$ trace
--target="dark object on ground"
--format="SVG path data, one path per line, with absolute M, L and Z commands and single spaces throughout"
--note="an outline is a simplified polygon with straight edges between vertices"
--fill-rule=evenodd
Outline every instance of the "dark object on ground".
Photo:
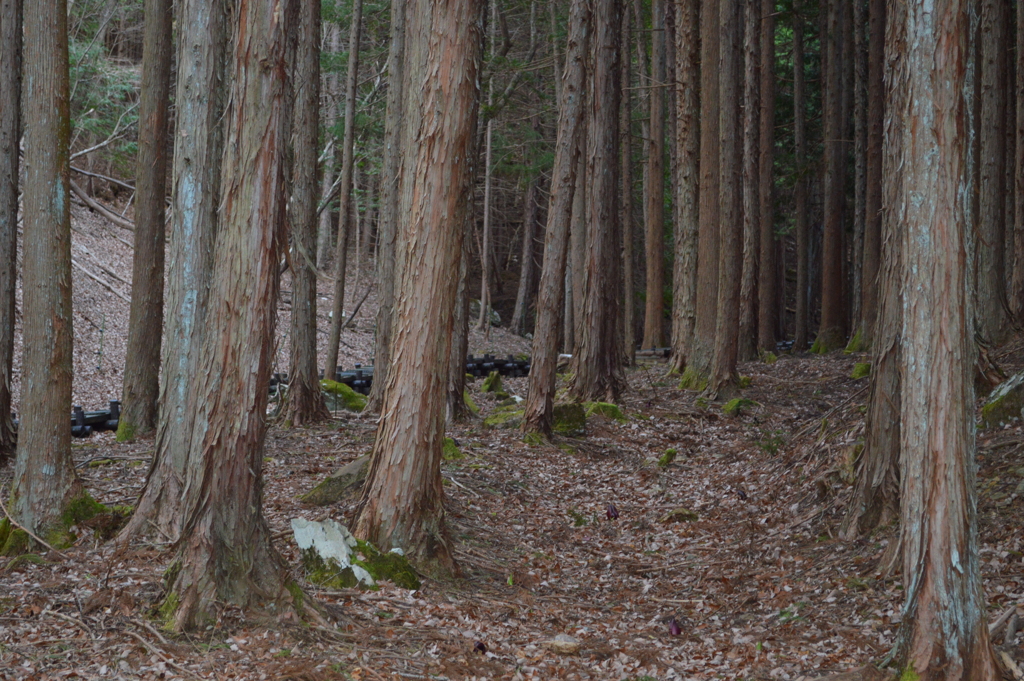
M 608 520 L 619 519 L 619 513 L 617 509 L 614 504 L 610 503 L 607 506 L 606 513 Z
M 73 406 L 71 418 L 71 432 L 73 438 L 88 438 L 93 432 L 104 431 L 117 431 L 120 413 L 120 401 L 114 400 L 109 402 L 109 408 L 104 410 L 85 412 L 82 407 L 77 405 Z M 15 415 L 13 421 L 16 430 L 19 422 Z

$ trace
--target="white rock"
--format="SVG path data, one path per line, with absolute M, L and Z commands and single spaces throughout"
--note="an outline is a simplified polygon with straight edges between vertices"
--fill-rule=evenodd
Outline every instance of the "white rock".
M 323 560 L 336 562 L 339 569 L 350 568 L 357 579 L 368 586 L 374 586 L 375 582 L 370 574 L 362 567 L 353 563 L 354 553 L 353 549 L 357 544 L 356 540 L 346 527 L 331 519 L 319 522 L 297 518 L 292 520 L 291 524 L 297 545 L 303 550 L 314 550 Z

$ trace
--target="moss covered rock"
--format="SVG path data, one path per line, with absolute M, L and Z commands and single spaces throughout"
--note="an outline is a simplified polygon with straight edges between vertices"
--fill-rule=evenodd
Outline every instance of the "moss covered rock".
M 464 401 L 466 406 L 474 415 L 478 415 L 480 411 L 479 407 L 471 397 L 468 391 L 464 389 L 463 396 Z
M 448 461 L 463 459 L 465 456 L 458 446 L 454 439 L 449 437 L 444 438 L 443 451 L 443 458 Z
M 491 428 L 503 428 L 510 429 L 519 427 L 523 418 L 524 410 L 515 405 L 496 409 L 491 415 L 484 419 L 484 425 Z
M 370 455 L 366 454 L 347 464 L 334 472 L 310 491 L 298 498 L 303 502 L 320 506 L 326 506 L 337 502 L 353 494 L 360 489 L 368 473 Z
M 553 420 L 552 431 L 560 435 L 571 436 L 579 436 L 585 434 L 586 416 L 586 412 L 583 405 L 576 403 L 565 403 L 553 405 Z
M 981 410 L 981 425 L 985 428 L 999 427 L 1004 424 L 1019 422 L 1024 414 L 1022 408 L 1024 404 L 1024 371 L 1011 377 L 994 389 Z
M 499 371 L 492 371 L 484 380 L 480 389 L 484 392 L 491 392 L 496 393 L 503 392 L 503 386 L 501 377 Z
M 622 422 L 628 421 L 626 417 L 618 406 L 614 404 L 602 402 L 588 402 L 584 404 L 586 416 L 596 415 Z
M 328 405 L 331 410 L 341 408 L 355 412 L 361 412 L 366 407 L 367 401 L 366 397 L 356 392 L 349 385 L 328 379 L 322 379 L 320 384 L 328 399 Z
M 403 588 L 417 589 L 421 586 L 417 574 L 399 550 L 381 552 L 370 543 L 355 539 L 344 526 L 332 520 L 321 522 L 293 519 L 292 527 L 301 552 L 303 566 L 310 582 L 332 588 L 364 587 L 375 588 L 378 581 L 388 580 Z
M 677 450 L 673 448 L 668 448 L 665 452 L 658 460 L 657 465 L 662 468 L 667 468 L 673 462 L 677 455 Z

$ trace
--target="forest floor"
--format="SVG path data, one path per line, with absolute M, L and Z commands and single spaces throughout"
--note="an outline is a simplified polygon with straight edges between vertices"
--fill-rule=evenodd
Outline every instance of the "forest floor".
M 514 429 L 486 428 L 479 417 L 450 429 L 465 456 L 443 463 L 447 522 L 462 576 L 449 582 L 426 580 L 414 593 L 385 582 L 378 591 L 320 589 L 305 580 L 288 523 L 294 518 L 351 520 L 352 503 L 318 509 L 296 499 L 332 471 L 371 449 L 376 422 L 369 416 L 341 412 L 321 427 L 285 429 L 272 424 L 266 442 L 264 509 L 279 549 L 305 589 L 333 615 L 325 625 L 283 624 L 225 609 L 214 627 L 185 637 L 161 632 L 153 611 L 160 600 L 168 547 L 155 544 L 119 548 L 87 527 L 66 557 L 46 554 L 44 563 L 0 563 L 0 678 L 353 679 L 786 679 L 813 678 L 866 665 L 886 655 L 899 624 L 903 593 L 898 576 L 881 574 L 878 564 L 897 531 L 891 525 L 858 542 L 836 538 L 851 490 L 852 454 L 861 436 L 868 380 L 849 377 L 860 356 L 781 355 L 775 364 L 747 363 L 740 370 L 752 380 L 742 395 L 752 402 L 733 418 L 665 376 L 666 364 L 650 361 L 628 371 L 629 389 L 620 401 L 626 420 L 590 416 L 584 434 L 529 447 Z M 985 591 L 992 620 L 1024 599 L 1024 428 L 979 431 L 980 542 Z M 103 504 L 132 504 L 141 488 L 153 450 L 152 440 L 120 445 L 104 432 L 74 444 L 75 463 L 89 491 Z M 83 317 L 113 319 L 124 302 L 89 278 L 83 287 L 95 307 L 76 309 L 76 334 Z M 505 354 L 528 351 L 529 343 L 495 328 L 489 339 L 474 334 L 469 349 Z M 366 347 L 373 307 L 365 307 L 358 325 L 343 338 L 350 349 Z M 1009 374 L 1024 368 L 1024 342 L 1017 341 L 995 357 Z M 469 390 L 486 417 L 498 404 L 477 382 Z M 76 400 L 105 400 L 76 372 Z M 561 634 L 580 644 L 572 654 L 559 653 L 549 643 Z M 1004 643 L 1012 658 L 1024 659 L 1021 636 Z M 506 390 L 523 396 L 526 379 L 506 379 Z M 0 489 L 10 486 L 12 465 L 0 465 Z M 103 349 L 108 368 L 116 363 L 109 335 Z M 657 465 L 668 448 L 678 452 L 669 466 Z M 78 215 L 76 230 L 102 229 Z M 616 506 L 618 519 L 608 519 L 608 504 Z M 347 362 L 369 360 L 350 351 Z M 349 290 L 364 290 L 355 277 Z

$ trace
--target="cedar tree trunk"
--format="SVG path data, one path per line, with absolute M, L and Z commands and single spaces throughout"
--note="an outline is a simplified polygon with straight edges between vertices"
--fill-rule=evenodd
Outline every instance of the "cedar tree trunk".
M 180 630 L 193 629 L 214 620 L 223 604 L 278 613 L 302 607 L 288 588 L 290 579 L 285 564 L 271 544 L 269 529 L 262 513 L 262 470 L 268 396 L 267 383 L 273 358 L 279 261 L 284 244 L 287 203 L 287 163 L 292 107 L 287 56 L 298 29 L 299 0 L 238 0 L 235 11 L 229 75 L 230 103 L 224 121 L 227 130 L 221 187 L 222 225 L 215 244 L 216 269 L 212 272 L 208 315 L 218 323 L 207 332 L 199 349 L 198 371 L 192 377 L 189 390 L 198 397 L 190 404 L 193 454 L 186 471 L 185 518 L 175 557 L 167 576 L 167 592 L 162 609 L 166 627 Z
M 330 418 L 318 378 L 316 298 L 317 294 L 316 250 L 318 189 L 316 181 L 320 99 L 320 47 L 321 32 L 320 5 L 315 2 L 303 2 L 300 7 L 298 48 L 293 68 L 294 110 L 292 129 L 292 191 L 288 221 L 291 231 L 292 294 L 290 338 L 291 346 L 287 402 L 284 412 L 285 421 L 296 427 Z
M 449 0 L 409 6 L 407 17 L 408 63 L 423 69 L 415 99 L 419 105 L 407 108 L 405 157 L 409 164 L 403 178 L 400 216 L 404 234 L 398 254 L 400 276 L 397 289 L 392 352 L 397 361 L 387 375 L 381 418 L 354 532 L 384 550 L 400 547 L 418 569 L 429 575 L 448 575 L 457 570 L 445 530 L 441 471 L 446 387 L 459 261 L 462 250 L 475 151 L 475 134 L 479 103 L 478 82 L 482 50 L 479 0 Z
M 645 321 L 642 348 L 663 347 L 664 285 L 664 205 L 665 105 L 665 0 L 652 0 L 651 43 L 651 87 L 649 95 L 650 120 L 649 135 L 647 142 L 647 182 L 645 186 L 645 225 L 646 289 Z
M 757 356 L 757 339 L 759 299 L 760 235 L 761 226 L 759 192 L 761 179 L 759 170 L 760 96 L 760 71 L 759 66 L 761 42 L 760 28 L 761 16 L 760 0 L 743 0 L 743 53 L 742 166 L 741 192 L 742 196 L 742 264 L 738 350 L 739 360 L 748 361 Z
M 172 52 L 172 9 L 170 0 L 146 0 L 139 120 L 138 157 L 136 180 L 135 230 L 130 312 L 124 371 L 122 401 L 117 437 L 121 441 L 152 432 L 157 425 L 160 363 L 163 317 L 165 241 L 165 202 L 166 194 L 168 114 Z
M 573 0 L 570 9 L 565 71 L 561 78 L 558 127 L 541 273 L 536 310 L 536 318 L 527 396 L 522 427 L 524 431 L 550 434 L 556 379 L 559 325 L 562 308 L 570 225 L 577 171 L 584 112 L 586 64 L 589 37 L 590 5 L 583 0 Z

